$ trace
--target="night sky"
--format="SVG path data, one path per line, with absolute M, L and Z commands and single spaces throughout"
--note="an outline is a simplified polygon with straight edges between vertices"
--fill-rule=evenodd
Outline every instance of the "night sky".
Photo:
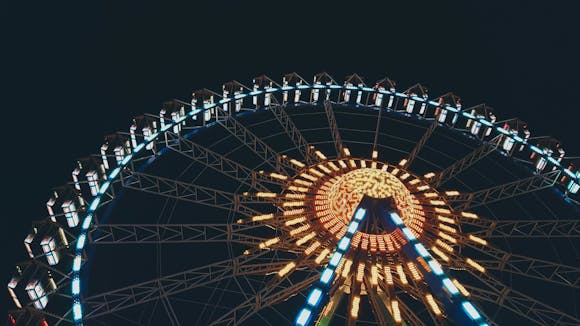
M 15 262 L 26 257 L 22 243 L 31 221 L 45 217 L 50 187 L 68 182 L 75 158 L 97 152 L 105 135 L 118 130 L 128 130 L 131 117 L 146 112 L 157 113 L 163 101 L 173 98 L 189 99 L 192 90 L 205 87 L 219 91 L 222 83 L 234 79 L 250 84 L 252 77 L 265 74 L 279 81 L 284 73 L 295 71 L 310 80 L 315 73 L 326 71 L 340 81 L 348 74 L 356 71 L 370 83 L 386 75 L 397 81 L 401 91 L 418 81 L 429 87 L 432 98 L 450 91 L 460 96 L 465 108 L 484 102 L 494 107 L 499 118 L 519 117 L 529 122 L 533 135 L 552 135 L 561 140 L 568 153 L 580 156 L 578 137 L 579 46 L 577 8 L 546 2 L 524 1 L 472 3 L 457 1 L 413 3 L 399 6 L 357 1 L 344 5 L 331 1 L 320 5 L 317 1 L 251 2 L 211 0 L 190 2 L 196 5 L 155 4 L 142 1 L 44 2 L 22 2 L 0 5 L 2 104 L 3 108 L 2 203 L 3 234 L 1 238 L 2 258 L 0 280 L 7 282 Z M 8 296 L 3 285 L 0 310 L 4 316 Z

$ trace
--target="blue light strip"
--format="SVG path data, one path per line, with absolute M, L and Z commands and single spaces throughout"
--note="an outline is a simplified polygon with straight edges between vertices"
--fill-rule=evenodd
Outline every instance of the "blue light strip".
M 146 151 L 147 145 L 152 142 L 156 141 L 160 136 L 175 126 L 194 116 L 201 115 L 206 111 L 220 105 L 242 99 L 250 96 L 255 96 L 267 93 L 274 93 L 286 91 L 311 89 L 327 89 L 346 90 L 346 89 L 371 93 L 380 93 L 394 96 L 405 99 L 409 97 L 409 95 L 399 92 L 387 90 L 380 90 L 369 87 L 359 86 L 324 85 L 318 84 L 314 85 L 300 85 L 271 88 L 267 90 L 258 90 L 247 93 L 238 94 L 231 98 L 221 100 L 217 103 L 209 104 L 191 111 L 187 112 L 187 114 L 167 124 L 159 132 L 155 133 L 148 137 L 134 149 L 132 153 L 125 156 L 118 167 L 111 171 L 105 182 L 101 186 L 97 195 L 93 198 L 92 202 L 99 201 L 103 194 L 105 194 L 113 181 L 117 178 L 120 171 L 126 167 L 133 158 Z M 80 301 L 80 293 L 73 293 L 72 298 L 73 305 L 72 305 L 74 321 L 76 325 L 82 325 L 82 309 Z M 551 162 L 571 179 L 569 186 L 572 187 L 580 183 L 580 174 L 576 173 L 564 168 L 560 162 Z M 79 237 L 84 234 L 85 238 L 91 224 L 94 213 L 98 208 L 91 204 L 90 206 L 96 209 L 89 210 L 84 217 Z M 492 123 L 482 118 L 477 118 L 466 112 L 450 106 L 446 106 L 441 108 L 447 111 L 458 112 L 467 119 L 488 125 Z M 507 136 L 531 150 L 533 145 L 508 131 L 498 126 L 494 126 L 494 130 Z M 83 246 L 77 246 L 75 253 L 75 261 L 79 261 L 78 265 L 73 263 L 72 277 L 80 277 L 81 266 L 80 261 L 84 247 L 84 243 Z M 427 99 L 417 98 L 417 102 L 424 102 L 437 107 L 438 103 Z M 538 149 L 537 153 L 548 160 L 550 156 Z
M 405 225 L 400 216 L 395 212 L 389 212 L 390 219 L 402 233 L 408 242 L 403 249 L 410 249 L 414 254 L 406 258 L 414 260 L 421 256 L 426 262 L 432 271 L 432 279 L 436 281 L 438 288 L 434 288 L 430 282 L 427 282 L 435 293 L 443 293 L 439 290 L 443 289 L 447 296 L 445 302 L 447 310 L 452 310 L 459 314 L 461 319 L 468 324 L 479 325 L 486 324 L 482 316 L 472 303 L 466 299 L 447 275 L 446 275 L 438 261 L 431 256 L 424 246 L 412 233 Z M 457 321 L 454 321 L 458 324 L 464 324 Z M 417 265 L 422 268 L 421 264 Z
M 350 247 L 353 235 L 358 231 L 358 228 L 366 215 L 366 209 L 362 208 L 358 208 L 355 213 L 354 217 L 351 221 L 347 230 L 347 233 L 342 237 L 327 266 L 322 272 L 319 281 L 313 285 L 307 297 L 305 304 L 296 317 L 294 326 L 306 326 L 310 324 L 315 316 L 317 315 L 322 298 L 326 295 L 334 278 L 335 272 L 341 261 L 344 257 Z

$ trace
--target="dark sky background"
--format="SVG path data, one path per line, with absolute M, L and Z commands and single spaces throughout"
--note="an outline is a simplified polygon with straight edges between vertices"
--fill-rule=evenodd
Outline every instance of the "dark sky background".
M 162 101 L 174 98 L 188 99 L 192 90 L 206 87 L 219 90 L 222 83 L 234 79 L 249 83 L 254 76 L 266 74 L 278 81 L 284 73 L 295 71 L 308 79 L 316 72 L 327 71 L 338 80 L 355 71 L 371 82 L 385 75 L 398 82 L 400 91 L 418 81 L 429 87 L 431 96 L 435 97 L 451 90 L 461 97 L 465 107 L 485 102 L 495 107 L 499 118 L 519 117 L 529 122 L 534 135 L 552 135 L 562 140 L 567 152 L 580 155 L 577 129 L 580 116 L 578 100 L 580 61 L 577 8 L 545 1 L 480 1 L 411 2 L 403 5 L 385 4 L 381 2 L 351 1 L 346 4 L 291 1 L 190 1 L 191 5 L 156 4 L 143 1 L 41 2 L 16 1 L 0 5 L 1 65 L 0 69 L 3 136 L 1 214 L 4 227 L 0 242 L 2 253 L 0 281 L 7 282 L 15 262 L 26 257 L 22 242 L 32 220 L 43 218 L 50 188 L 68 182 L 75 158 L 97 152 L 104 135 L 121 129 L 128 130 L 131 117 L 144 112 L 158 112 Z M 2 290 L 0 311 L 5 311 L 8 294 Z

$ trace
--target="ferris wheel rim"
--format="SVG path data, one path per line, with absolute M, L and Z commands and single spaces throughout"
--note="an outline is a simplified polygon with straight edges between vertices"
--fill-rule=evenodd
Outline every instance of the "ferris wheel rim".
M 82 282 L 80 275 L 82 268 L 81 260 L 83 251 L 85 247 L 87 235 L 92 223 L 93 216 L 100 206 L 102 198 L 110 186 L 119 176 L 120 172 L 142 153 L 146 152 L 147 145 L 153 142 L 176 126 L 195 116 L 201 116 L 210 109 L 248 97 L 261 95 L 279 93 L 287 91 L 306 90 L 335 90 L 342 91 L 346 90 L 366 92 L 368 94 L 374 94 L 393 95 L 399 98 L 412 98 L 417 101 L 424 102 L 434 105 L 440 104 L 427 98 L 413 97 L 399 92 L 362 86 L 348 86 L 315 84 L 307 85 L 276 87 L 265 90 L 256 90 L 244 93 L 203 107 L 197 112 L 191 111 L 178 119 L 167 124 L 159 131 L 147 138 L 136 146 L 133 151 L 125 156 L 119 165 L 108 174 L 106 180 L 99 189 L 97 194 L 91 201 L 87 211 L 83 216 L 77 242 L 75 248 L 75 256 L 72 268 L 72 308 L 75 324 L 82 324 L 83 314 L 80 293 Z M 478 118 L 467 112 L 451 106 L 446 106 L 442 109 L 453 113 L 458 113 L 468 120 L 478 122 L 490 127 L 496 135 L 502 134 L 538 154 L 547 158 L 552 163 L 571 178 L 577 180 L 575 175 L 569 173 L 559 162 L 554 160 L 541 149 L 517 136 L 513 136 L 484 118 Z M 410 115 L 416 117 L 421 115 L 413 113 Z M 256 109 L 248 112 L 255 113 Z M 206 128 L 211 125 L 201 127 Z

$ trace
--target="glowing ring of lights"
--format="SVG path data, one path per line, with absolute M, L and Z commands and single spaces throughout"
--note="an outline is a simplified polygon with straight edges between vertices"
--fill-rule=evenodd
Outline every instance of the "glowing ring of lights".
M 370 94 L 392 95 L 401 99 L 411 98 L 416 101 L 439 107 L 444 111 L 460 114 L 463 117 L 491 128 L 495 134 L 500 134 L 511 139 L 515 142 L 524 146 L 531 151 L 546 159 L 550 164 L 559 169 L 572 181 L 580 184 L 580 174 L 568 170 L 557 160 L 541 149 L 536 146 L 483 118 L 478 117 L 450 105 L 442 106 L 435 101 L 390 90 L 359 86 L 350 86 L 316 84 L 312 85 L 302 85 L 278 87 L 273 87 L 263 90 L 257 90 L 239 94 L 231 98 L 223 99 L 215 103 L 206 105 L 191 111 L 167 124 L 158 131 L 145 138 L 142 142 L 133 148 L 133 152 L 125 155 L 119 165 L 109 173 L 106 179 L 99 188 L 98 193 L 94 196 L 84 217 L 81 224 L 81 229 L 77 236 L 77 240 L 72 268 L 72 308 L 73 318 L 76 325 L 83 325 L 83 314 L 80 293 L 81 284 L 80 273 L 82 266 L 82 258 L 88 232 L 92 224 L 94 213 L 99 209 L 103 196 L 109 189 L 112 182 L 117 179 L 122 169 L 126 167 L 136 158 L 147 151 L 147 145 L 154 142 L 171 129 L 186 122 L 186 120 L 196 116 L 201 116 L 208 110 L 248 97 L 299 90 L 314 90 L 359 91 Z M 418 116 L 416 113 L 411 115 Z
M 370 160 L 347 158 L 326 161 L 304 168 L 293 177 L 287 184 L 284 191 L 297 194 L 286 194 L 286 201 L 281 204 L 281 208 L 286 209 L 292 205 L 308 207 L 309 214 L 316 217 L 316 223 L 322 227 L 321 231 L 332 234 L 337 240 L 343 237 L 346 231 L 352 215 L 364 195 L 374 198 L 393 198 L 401 215 L 406 223 L 410 225 L 417 237 L 421 237 L 423 233 L 423 225 L 425 221 L 425 213 L 421 202 L 413 192 L 418 193 L 429 188 L 426 182 L 398 167 Z M 375 252 L 394 252 L 400 249 L 405 240 L 400 233 L 373 232 L 369 233 L 358 231 L 353 239 L 352 247 Z M 310 194 L 302 199 L 300 193 L 306 193 Z

